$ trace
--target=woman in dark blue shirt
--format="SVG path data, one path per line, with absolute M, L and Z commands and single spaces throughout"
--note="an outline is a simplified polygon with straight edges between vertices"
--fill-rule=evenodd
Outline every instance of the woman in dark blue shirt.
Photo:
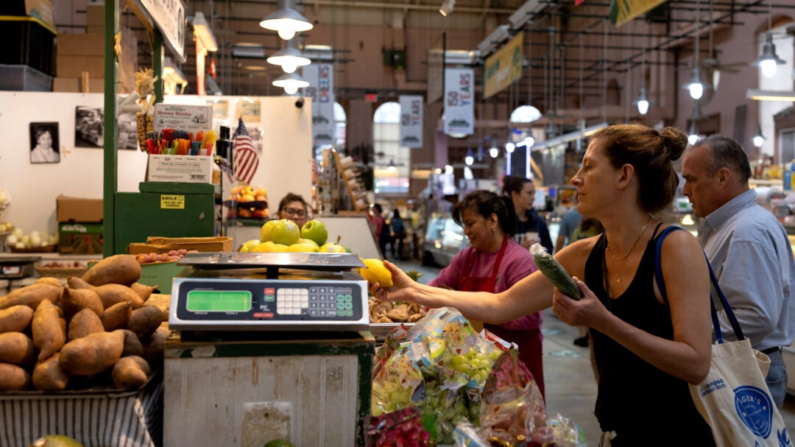
M 533 208 L 533 204 L 535 200 L 535 186 L 532 180 L 523 177 L 515 176 L 506 176 L 503 181 L 503 193 L 513 201 L 515 216 L 517 220 L 517 231 L 514 237 L 518 243 L 527 249 L 534 243 L 540 243 L 551 255 L 553 252 L 553 245 L 546 222 L 543 218 L 539 216 Z M 537 237 L 528 237 L 526 233 L 537 233 Z

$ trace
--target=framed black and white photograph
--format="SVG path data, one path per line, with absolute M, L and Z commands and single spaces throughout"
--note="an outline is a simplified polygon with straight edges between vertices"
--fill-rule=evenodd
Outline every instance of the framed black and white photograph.
M 45 123 L 30 123 L 30 162 L 35 164 L 42 163 L 60 163 L 59 140 L 59 124 L 56 122 L 47 122 Z
M 118 150 L 134 150 L 138 149 L 137 127 L 136 116 L 134 113 L 127 113 L 119 115 L 118 119 Z
M 103 124 L 103 120 L 104 116 L 102 108 L 83 106 L 77 106 L 75 114 L 75 147 L 80 148 L 103 148 L 104 129 Z

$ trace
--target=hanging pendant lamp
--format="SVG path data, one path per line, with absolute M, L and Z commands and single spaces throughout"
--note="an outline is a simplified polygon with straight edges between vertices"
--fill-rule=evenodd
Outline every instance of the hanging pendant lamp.
M 259 23 L 261 27 L 270 30 L 277 31 L 280 37 L 285 40 L 289 40 L 293 38 L 296 33 L 310 30 L 314 27 L 311 22 L 294 8 L 294 0 L 280 0 L 281 7 L 269 15 Z

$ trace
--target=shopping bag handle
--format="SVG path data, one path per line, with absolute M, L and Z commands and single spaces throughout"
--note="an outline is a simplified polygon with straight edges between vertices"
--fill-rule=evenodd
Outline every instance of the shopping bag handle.
M 744 340 L 745 338 L 740 325 L 736 317 L 720 287 L 706 254 L 704 253 L 710 274 L 711 282 L 717 293 L 729 320 L 733 330 L 738 340 Z M 670 234 L 675 231 L 684 229 L 674 226 L 669 226 L 661 232 L 657 239 L 655 255 L 655 277 L 663 300 L 667 303 L 668 301 L 665 284 L 663 280 L 661 265 L 661 250 L 664 239 Z M 718 343 L 722 344 L 724 340 L 712 294 L 710 293 L 711 316 L 714 329 Z

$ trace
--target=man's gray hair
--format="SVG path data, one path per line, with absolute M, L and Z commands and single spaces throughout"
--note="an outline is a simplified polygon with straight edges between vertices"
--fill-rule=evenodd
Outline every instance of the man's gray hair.
M 751 169 L 748 157 L 742 146 L 735 139 L 720 135 L 714 135 L 698 142 L 695 146 L 707 146 L 710 150 L 710 166 L 708 166 L 708 171 L 710 176 L 714 175 L 722 168 L 727 168 L 732 170 L 740 175 L 740 181 L 744 183 L 751 177 Z

